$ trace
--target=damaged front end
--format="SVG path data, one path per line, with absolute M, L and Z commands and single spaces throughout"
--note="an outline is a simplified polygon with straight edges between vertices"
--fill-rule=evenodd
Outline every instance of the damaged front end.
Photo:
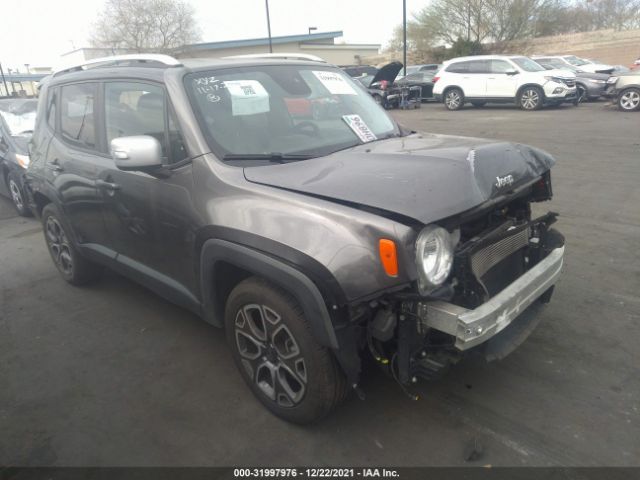
M 389 369 L 398 382 L 405 386 L 421 379 L 434 379 L 469 352 L 482 353 L 487 360 L 502 359 L 524 341 L 541 319 L 537 312 L 540 305 L 549 301 L 563 264 L 564 237 L 550 226 L 556 221 L 557 214 L 551 212 L 532 219 L 531 203 L 551 198 L 550 174 L 546 173 L 534 181 L 511 193 L 509 197 L 423 229 L 416 242 L 416 260 L 418 267 L 418 279 L 407 289 L 385 295 L 367 304 L 366 347 L 380 364 Z M 444 272 L 438 271 L 438 262 L 447 267 Z M 426 237 L 426 245 L 421 245 L 422 236 Z M 449 251 L 445 251 L 450 241 Z

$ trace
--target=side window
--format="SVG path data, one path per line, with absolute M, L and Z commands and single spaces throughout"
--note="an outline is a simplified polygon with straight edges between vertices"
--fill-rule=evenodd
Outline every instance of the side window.
M 55 129 L 56 114 L 57 96 L 58 89 L 54 88 L 49 90 L 49 93 L 47 101 L 46 113 L 47 123 L 53 131 Z
M 489 61 L 485 60 L 476 60 L 469 62 L 469 73 L 479 74 L 483 74 L 490 73 Z
M 472 63 L 470 62 L 459 62 L 448 66 L 446 69 L 447 72 L 456 73 L 468 73 L 469 71 L 469 63 Z
M 84 84 L 74 84 L 61 87 L 61 130 L 63 138 L 90 149 L 95 149 L 96 145 L 95 117 L 94 115 L 96 84 L 90 83 Z
M 164 120 L 165 102 L 164 92 L 161 87 L 149 84 L 128 82 L 110 82 L 105 84 L 105 121 L 107 145 L 115 138 L 128 136 L 145 135 L 154 136 L 164 147 L 165 143 L 165 124 Z
M 507 62 L 503 60 L 497 60 L 495 59 L 490 61 L 491 63 L 491 73 L 503 74 L 507 72 L 507 71 L 514 70 L 514 67 L 513 67 Z
M 165 123 L 165 116 L 168 109 L 164 90 L 159 86 L 150 84 L 134 82 L 107 82 L 105 86 L 105 119 L 107 146 L 113 138 L 128 136 L 143 135 L 154 136 L 162 145 L 163 161 L 168 164 L 179 162 L 187 157 L 186 151 L 172 110 L 170 110 L 167 123 Z

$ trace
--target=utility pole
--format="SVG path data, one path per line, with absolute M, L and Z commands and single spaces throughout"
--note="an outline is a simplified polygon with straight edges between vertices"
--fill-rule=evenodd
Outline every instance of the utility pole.
M 266 9 L 267 23 L 268 30 L 269 46 L 269 53 L 273 53 L 272 46 L 272 41 L 270 24 L 269 5 L 268 0 L 265 0 Z
M 2 78 L 2 79 L 4 86 L 6 96 L 9 96 L 9 93 L 7 84 L 3 69 L 1 63 L 0 64 L 0 75 Z
M 406 76 L 407 58 L 407 32 L 406 9 L 406 0 L 403 0 L 403 71 L 403 75 Z

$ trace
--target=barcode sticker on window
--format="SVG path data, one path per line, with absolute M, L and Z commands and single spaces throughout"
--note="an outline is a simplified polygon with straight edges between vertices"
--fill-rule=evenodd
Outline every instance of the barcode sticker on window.
M 355 115 L 343 115 L 343 119 L 346 123 L 360 139 L 364 143 L 370 142 L 378 139 L 376 136 L 370 129 L 359 115 L 353 114 Z
M 230 95 L 232 103 L 232 113 L 234 116 L 251 115 L 270 111 L 269 95 L 263 85 L 258 80 L 233 80 L 224 82 L 227 90 Z

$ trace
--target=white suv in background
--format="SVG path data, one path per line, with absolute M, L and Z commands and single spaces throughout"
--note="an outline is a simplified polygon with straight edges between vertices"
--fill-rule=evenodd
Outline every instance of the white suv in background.
M 434 78 L 434 96 L 437 101 L 443 101 L 448 110 L 458 110 L 467 102 L 479 107 L 491 102 L 506 103 L 514 102 L 524 110 L 536 110 L 545 105 L 569 102 L 577 105 L 578 101 L 576 90 L 575 73 L 563 70 L 547 70 L 536 62 L 524 56 L 484 55 L 486 56 L 460 57 L 446 62 Z

